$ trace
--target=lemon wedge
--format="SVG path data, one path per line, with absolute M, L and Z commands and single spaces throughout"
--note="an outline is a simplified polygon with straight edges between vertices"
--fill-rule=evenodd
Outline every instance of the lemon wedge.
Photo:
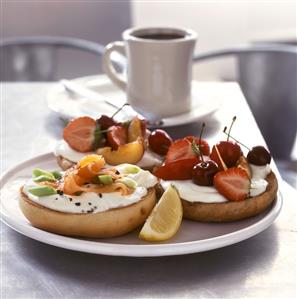
M 169 239 L 175 235 L 180 227 L 183 215 L 183 210 L 181 200 L 177 191 L 171 184 L 166 190 L 146 221 L 139 235 L 139 238 L 148 241 L 164 241 Z

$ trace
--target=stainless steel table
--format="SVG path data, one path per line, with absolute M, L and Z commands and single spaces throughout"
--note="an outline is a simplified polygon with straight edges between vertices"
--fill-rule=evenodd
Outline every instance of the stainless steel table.
M 281 187 L 284 197 L 284 204 L 280 215 L 273 225 L 258 235 L 234 245 L 212 251 L 182 256 L 151 258 L 136 258 L 101 256 L 65 250 L 38 242 L 19 234 L 1 223 L 1 298 L 296 298 L 296 203 L 297 195 L 296 190 L 283 182 Z M 2 153 L 2 172 L 23 160 L 52 150 L 55 141 L 60 138 L 63 122 L 46 107 L 45 94 L 54 85 L 47 83 L 5 83 L 1 87 L 2 119 L 1 127 Z M 233 133 L 249 145 L 263 143 L 262 137 L 247 105 L 242 97 L 230 94 L 230 98 L 220 110 L 207 120 L 206 138 L 211 139 L 218 135 L 223 126 L 229 123 L 234 113 L 239 117 Z M 168 130 L 177 137 L 186 133 L 196 133 L 202 123 Z

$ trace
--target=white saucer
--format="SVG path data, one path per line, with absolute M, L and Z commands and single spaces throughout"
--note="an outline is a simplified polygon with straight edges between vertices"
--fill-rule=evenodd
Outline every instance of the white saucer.
M 57 168 L 56 158 L 51 152 L 31 159 L 19 164 L 5 173 L 0 180 L 1 191 L 0 202 L 0 216 L 2 221 L 15 230 L 22 234 L 39 241 L 59 247 L 73 250 L 98 254 L 135 257 L 144 256 L 150 257 L 159 256 L 178 255 L 206 251 L 227 246 L 247 239 L 259 233 L 264 230 L 272 224 L 280 212 L 282 205 L 282 195 L 278 192 L 277 198 L 271 207 L 259 215 L 244 220 L 227 223 L 206 223 L 184 220 L 178 233 L 171 239 L 165 242 L 157 243 L 148 243 L 143 241 L 138 238 L 139 230 L 134 231 L 126 235 L 120 237 L 108 239 L 84 239 L 67 237 L 44 231 L 34 227 L 29 223 L 22 213 L 18 205 L 19 191 L 20 187 L 31 177 L 32 169 L 38 167 L 53 170 Z
M 112 115 L 115 111 L 113 108 L 105 104 L 94 102 L 84 98 L 72 98 L 62 85 L 57 85 L 48 93 L 47 98 L 48 107 L 59 114 L 63 119 L 70 119 L 86 115 L 90 116 L 94 118 L 99 118 L 101 114 Z M 165 118 L 164 117 L 162 126 L 167 127 L 185 124 L 193 122 L 210 115 L 211 114 L 218 110 L 222 103 L 220 93 L 216 88 L 210 88 L 210 85 L 216 84 L 218 83 L 209 83 L 193 81 L 192 84 L 192 108 L 190 112 L 171 117 Z M 116 102 L 120 105 L 126 101 L 126 96 L 124 92 L 117 87 L 104 75 L 97 75 L 95 76 L 82 77 L 72 80 L 78 83 L 94 90 L 103 96 Z M 125 119 L 125 115 L 121 116 Z M 220 85 L 225 83 L 219 83 Z

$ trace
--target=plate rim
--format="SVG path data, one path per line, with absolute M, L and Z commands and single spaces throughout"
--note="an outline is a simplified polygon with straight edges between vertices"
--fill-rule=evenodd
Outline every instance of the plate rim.
M 258 234 L 270 226 L 278 216 L 281 210 L 283 202 L 283 197 L 279 186 L 277 198 L 269 212 L 263 218 L 249 226 L 224 235 L 201 240 L 169 244 L 156 243 L 152 244 L 121 244 L 101 242 L 96 239 L 96 241 L 79 239 L 59 235 L 41 230 L 30 225 L 21 223 L 5 214 L 3 210 L 2 197 L 0 200 L 0 217 L 1 221 L 16 231 L 30 238 L 47 244 L 66 249 L 83 252 L 112 256 L 147 257 L 156 257 L 189 254 L 207 251 L 231 245 L 240 242 Z M 20 170 L 39 160 L 50 160 L 56 158 L 52 152 L 48 152 L 23 161 L 12 167 L 2 174 L 0 180 L 0 191 L 12 176 Z
M 193 110 L 189 111 L 188 113 L 184 113 L 170 117 L 163 118 L 163 124 L 157 126 L 159 127 L 166 128 L 188 124 L 204 118 L 215 113 L 215 112 L 219 110 L 222 105 L 222 100 L 217 98 L 213 102 L 209 110 L 196 117 L 189 117 Z M 48 91 L 46 97 L 46 101 L 49 108 L 54 112 L 66 119 L 72 118 L 73 116 L 65 114 L 54 107 L 52 102 L 55 96 L 63 91 L 63 87 L 59 85 L 56 85 Z M 107 84 L 111 86 L 116 90 L 119 90 L 120 92 L 124 92 L 112 83 L 108 77 L 104 74 L 100 74 L 98 75 L 92 75 L 79 77 L 71 79 L 69 81 L 80 82 L 90 82 L 96 80 L 100 81 L 103 84 Z M 193 79 L 191 84 L 199 84 L 198 80 Z M 233 84 L 236 82 L 223 82 L 226 84 Z M 195 110 L 200 108 L 204 105 L 198 105 Z M 183 121 L 178 118 L 183 118 Z

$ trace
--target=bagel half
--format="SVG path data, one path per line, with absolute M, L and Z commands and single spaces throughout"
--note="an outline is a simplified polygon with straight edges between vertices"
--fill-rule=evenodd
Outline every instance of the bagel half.
M 258 214 L 266 210 L 272 203 L 276 198 L 277 191 L 278 187 L 278 183 L 275 175 L 272 171 L 266 178 L 268 184 L 265 192 L 255 197 L 249 198 L 243 201 L 230 201 L 222 203 L 212 203 L 190 202 L 182 199 L 183 211 L 184 218 L 191 220 L 199 221 L 204 222 L 227 222 L 245 219 Z
M 138 202 L 125 207 L 116 208 L 101 212 L 90 214 L 67 213 L 57 211 L 47 208 L 32 201 L 28 198 L 21 188 L 20 193 L 19 205 L 22 212 L 32 225 L 43 230 L 63 235 L 70 236 L 96 238 L 108 238 L 123 235 L 135 229 L 145 222 L 156 203 L 155 188 L 149 188 L 147 195 Z

